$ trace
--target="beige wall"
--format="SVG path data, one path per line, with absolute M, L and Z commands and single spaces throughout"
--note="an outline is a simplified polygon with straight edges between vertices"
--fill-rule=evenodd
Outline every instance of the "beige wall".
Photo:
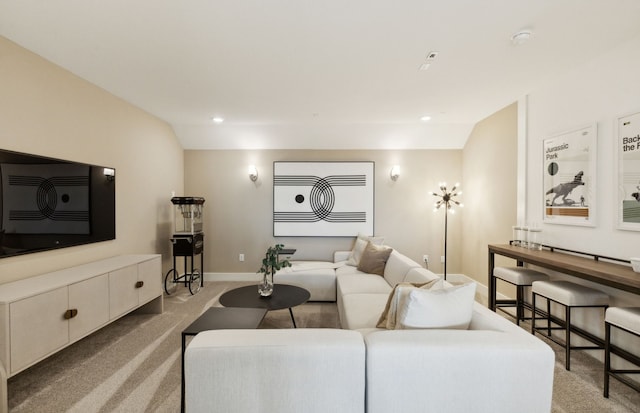
M 443 271 L 438 258 L 442 255 L 444 222 L 443 209 L 434 214 L 432 206 L 435 198 L 426 192 L 437 189 L 438 181 L 456 182 L 462 179 L 462 150 L 362 151 L 265 150 L 253 151 L 210 151 L 185 151 L 185 195 L 205 197 L 205 272 L 230 273 L 254 273 L 258 268 L 266 247 L 277 242 L 299 249 L 294 259 L 332 259 L 333 251 L 351 248 L 353 238 L 274 238 L 272 226 L 273 194 L 272 181 L 273 161 L 375 161 L 375 234 L 384 236 L 386 243 L 420 263 L 424 254 L 430 255 L 430 269 L 436 272 Z M 449 220 L 448 273 L 461 272 L 460 221 L 457 216 Z M 247 172 L 248 164 L 256 164 L 260 177 L 256 183 L 250 181 Z M 402 170 L 400 178 L 394 182 L 389 177 L 391 166 L 399 164 Z M 245 253 L 246 262 L 238 262 L 239 253 Z
M 181 192 L 183 187 L 183 152 L 171 127 L 166 123 L 108 93 L 9 41 L 0 36 L 0 148 L 112 167 L 116 168 L 117 240 L 22 256 L 0 259 L 0 283 L 6 282 L 109 256 L 128 253 L 157 253 L 170 254 L 168 240 L 171 230 L 170 191 Z
M 517 144 L 517 104 L 514 103 L 476 124 L 464 148 L 463 157 L 464 204 L 462 247 L 464 252 L 462 273 L 486 285 L 487 281 L 488 255 L 487 245 L 491 243 L 506 243 L 511 237 L 511 227 L 516 222 Z M 514 265 L 512 260 L 503 262 L 497 257 L 497 265 Z M 499 291 L 513 296 L 513 292 L 501 285 Z
M 169 125 L 5 39 L 0 40 L 0 148 L 115 167 L 117 171 L 117 240 L 0 260 L 0 283 L 117 254 L 157 252 L 165 255 L 164 267 L 168 269 L 171 253 L 168 240 L 173 230 L 171 206 L 168 200 L 172 193 L 206 197 L 206 272 L 254 273 L 267 245 L 279 242 L 298 249 L 297 259 L 331 259 L 334 250 L 351 248 L 352 238 L 272 238 L 272 170 L 274 161 L 363 160 L 374 161 L 376 170 L 375 205 L 375 233 L 385 236 L 387 243 L 420 263 L 424 253 L 430 256 L 430 269 L 442 273 L 444 211 L 432 212 L 433 197 L 426 192 L 437 189 L 439 181 L 463 181 L 465 209 L 449 218 L 448 272 L 467 274 L 486 284 L 486 243 L 508 240 L 515 209 L 515 193 L 494 190 L 497 180 L 507 180 L 515 192 L 515 131 L 515 104 L 477 124 L 464 151 L 454 150 L 316 151 L 311 150 L 183 151 Z M 261 175 L 255 184 L 247 178 L 248 164 L 256 164 Z M 401 166 L 402 174 L 397 182 L 389 180 L 389 172 L 394 163 Z M 239 253 L 245 254 L 245 262 L 238 262 Z

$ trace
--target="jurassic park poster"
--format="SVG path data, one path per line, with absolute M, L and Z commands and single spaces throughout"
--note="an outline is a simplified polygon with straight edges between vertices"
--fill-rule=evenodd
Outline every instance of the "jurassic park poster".
M 594 226 L 595 208 L 595 166 L 597 126 L 595 124 L 556 135 L 543 141 L 544 176 L 543 180 L 544 200 L 544 222 L 548 223 L 589 226 Z
M 617 119 L 617 125 L 618 183 L 618 225 L 620 229 L 640 230 L 640 112 L 633 114 L 624 116 Z

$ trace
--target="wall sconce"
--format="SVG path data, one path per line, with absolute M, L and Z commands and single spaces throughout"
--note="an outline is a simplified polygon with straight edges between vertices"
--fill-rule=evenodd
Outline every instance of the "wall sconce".
M 248 170 L 249 177 L 251 181 L 256 182 L 258 178 L 258 171 L 255 165 L 249 165 Z
M 399 178 L 400 174 L 400 167 L 399 165 L 395 165 L 391 168 L 390 175 L 391 180 L 395 181 Z
M 113 181 L 115 178 L 115 170 L 112 168 L 104 168 L 103 171 L 103 173 L 106 177 L 108 181 Z

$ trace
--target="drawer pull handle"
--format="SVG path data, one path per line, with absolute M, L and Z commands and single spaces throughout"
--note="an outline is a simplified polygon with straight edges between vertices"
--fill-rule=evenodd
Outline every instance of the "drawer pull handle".
M 68 309 L 64 314 L 64 319 L 68 320 L 77 316 L 78 312 L 78 310 L 76 309 Z
M 142 288 L 144 284 L 144 282 L 142 281 L 138 281 L 135 285 L 136 288 Z

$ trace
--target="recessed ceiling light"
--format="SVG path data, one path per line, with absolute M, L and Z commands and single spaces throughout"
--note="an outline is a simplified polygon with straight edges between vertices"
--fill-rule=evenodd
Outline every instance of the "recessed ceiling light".
M 224 118 L 220 117 L 213 117 L 212 120 L 214 123 L 222 123 L 224 120 Z
M 518 32 L 512 35 L 511 40 L 514 45 L 520 45 L 525 43 L 530 40 L 533 34 L 531 30 L 526 29 Z
M 430 120 L 431 120 L 431 116 L 422 116 L 420 119 L 421 121 L 426 122 Z

